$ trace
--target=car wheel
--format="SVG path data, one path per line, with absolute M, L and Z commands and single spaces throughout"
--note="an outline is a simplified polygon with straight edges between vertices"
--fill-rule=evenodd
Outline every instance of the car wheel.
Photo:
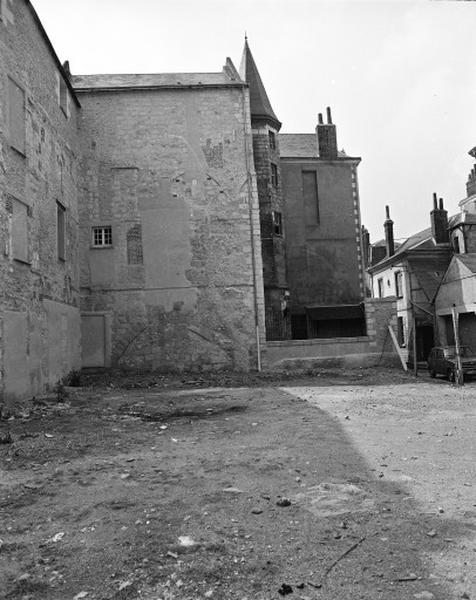
M 450 368 L 447 371 L 447 377 L 449 382 L 454 383 L 455 381 L 455 373 L 454 369 Z
M 431 369 L 429 370 L 429 374 L 431 378 L 435 378 L 436 376 L 436 371 L 435 371 Z

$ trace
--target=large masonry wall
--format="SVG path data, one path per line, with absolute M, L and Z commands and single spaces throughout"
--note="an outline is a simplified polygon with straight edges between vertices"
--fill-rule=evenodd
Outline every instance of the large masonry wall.
M 358 303 L 364 299 L 363 267 L 361 253 L 360 216 L 356 161 L 348 160 L 327 161 L 290 159 L 281 158 L 281 169 L 286 211 L 285 217 L 288 276 L 293 311 L 297 312 L 307 305 L 318 304 L 335 304 Z M 315 172 L 317 184 L 317 206 L 307 205 L 303 190 L 303 172 Z
M 114 92 L 84 92 L 79 95 L 82 104 L 83 182 L 81 205 L 81 287 L 84 333 L 88 334 L 96 314 L 101 322 L 103 348 L 83 346 L 83 359 L 88 366 L 106 365 L 160 369 L 214 369 L 223 367 L 247 370 L 257 367 L 257 332 L 264 341 L 264 308 L 257 194 L 251 151 L 251 136 L 246 87 L 232 85 L 212 88 L 133 90 Z M 93 227 L 110 227 L 112 232 L 112 247 L 92 248 Z
M 22 0 L 3 2 L 0 24 L 0 396 L 7 400 L 40 393 L 71 371 L 80 367 L 77 181 L 77 107 L 71 94 L 67 91 L 63 96 L 64 112 L 59 105 L 59 83 L 61 76 L 57 63 L 27 3 Z M 59 202 L 64 215 L 64 257 L 58 259 L 57 213 Z

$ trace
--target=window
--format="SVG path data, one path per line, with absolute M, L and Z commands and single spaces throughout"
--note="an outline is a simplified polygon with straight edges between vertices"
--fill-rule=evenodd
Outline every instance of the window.
M 271 182 L 274 188 L 275 186 L 275 189 L 278 185 L 278 169 L 276 164 L 275 163 L 271 163 Z
M 395 273 L 395 285 L 396 295 L 399 299 L 403 297 L 403 275 L 401 271 L 399 271 Z
M 379 278 L 377 281 L 378 289 L 378 296 L 379 298 L 383 298 L 384 296 L 384 285 L 383 278 Z
M 453 239 L 454 252 L 458 254 L 460 253 L 460 250 L 459 237 L 456 235 Z
M 319 204 L 317 182 L 317 176 L 316 171 L 302 171 L 302 180 L 303 198 L 306 223 L 309 225 L 314 225 L 319 224 L 320 220 L 319 209 Z
M 129 229 L 127 233 L 126 239 L 127 247 L 127 258 L 128 264 L 143 264 L 143 257 L 142 234 L 142 229 L 140 224 L 136 224 Z
M 25 133 L 26 129 L 25 124 L 25 92 L 17 83 L 10 78 L 8 78 L 9 110 L 8 114 L 9 132 L 9 138 L 11 146 L 24 155 L 25 153 Z
M 276 148 L 276 136 L 274 132 L 270 130 L 268 132 L 269 139 L 269 143 L 270 149 L 275 150 Z
M 282 218 L 282 214 L 281 212 L 273 211 L 272 214 L 273 230 L 273 234 L 278 235 L 283 235 Z
M 14 20 L 13 9 L 12 5 L 14 0 L 0 0 L 0 23 L 2 20 L 5 24 L 9 23 L 14 25 Z
M 61 203 L 57 202 L 57 253 L 58 259 L 65 261 L 65 215 L 66 209 Z
M 8 196 L 6 200 L 6 210 L 11 216 L 11 247 L 12 257 L 17 260 L 28 263 L 29 261 L 28 234 L 28 224 L 29 208 L 27 205 L 13 197 Z
M 100 227 L 92 227 L 92 243 L 93 247 L 112 247 L 112 226 L 102 226 Z
M 401 347 L 405 345 L 404 326 L 404 321 L 403 317 L 398 317 L 397 320 L 397 338 L 398 342 Z

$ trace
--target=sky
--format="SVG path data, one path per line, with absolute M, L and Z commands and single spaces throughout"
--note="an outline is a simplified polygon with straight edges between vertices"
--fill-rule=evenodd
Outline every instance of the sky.
M 450 215 L 458 212 L 458 202 L 466 196 L 465 184 L 474 161 L 467 152 L 476 145 L 476 2 L 412 0 L 133 0 L 31 0 L 61 61 L 69 59 L 72 74 L 105 73 L 204 72 L 220 71 L 228 55 L 239 68 L 245 33 L 275 113 L 283 124 L 281 132 L 314 132 L 318 114 L 330 105 L 337 128 L 338 146 L 350 156 L 360 156 L 359 178 L 362 221 L 369 230 L 372 242 L 382 238 L 386 204 L 390 209 L 397 241 L 429 226 L 433 191 L 443 198 Z

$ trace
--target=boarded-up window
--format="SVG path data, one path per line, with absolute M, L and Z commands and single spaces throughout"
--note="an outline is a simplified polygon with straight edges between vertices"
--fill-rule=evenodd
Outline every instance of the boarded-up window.
M 6 200 L 6 210 L 11 216 L 11 223 L 12 257 L 17 260 L 24 262 L 29 262 L 28 233 L 28 221 L 29 211 L 27 205 L 13 197 L 9 196 Z
M 8 79 L 9 105 L 9 137 L 11 146 L 23 154 L 25 154 L 25 92 L 16 82 L 9 78 Z
M 307 224 L 318 224 L 320 221 L 319 206 L 316 171 L 303 171 L 302 176 L 303 194 L 305 214 Z
M 143 264 L 143 255 L 142 236 L 141 225 L 137 224 L 130 228 L 127 233 L 127 260 L 128 264 Z
M 66 211 L 64 206 L 57 201 L 57 254 L 59 259 L 65 261 L 65 213 Z

